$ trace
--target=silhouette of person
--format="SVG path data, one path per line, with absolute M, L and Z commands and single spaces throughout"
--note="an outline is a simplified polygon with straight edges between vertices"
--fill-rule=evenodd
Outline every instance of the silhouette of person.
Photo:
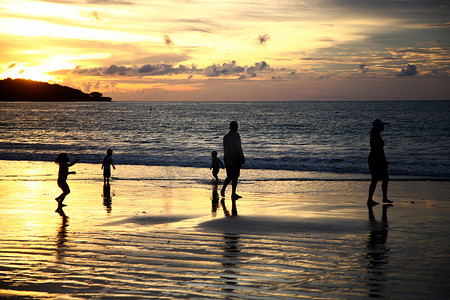
M 381 121 L 380 119 L 373 120 L 373 127 L 370 133 L 370 146 L 371 150 L 368 157 L 368 163 L 371 175 L 371 183 L 369 189 L 369 194 L 368 198 L 367 205 L 372 206 L 379 204 L 379 203 L 373 200 L 373 195 L 375 191 L 378 181 L 382 179 L 382 185 L 383 203 L 392 203 L 393 201 L 389 200 L 387 196 L 388 185 L 389 181 L 388 171 L 388 163 L 385 155 L 384 148 L 385 144 L 381 136 L 381 132 L 384 131 L 384 125 L 390 124 Z
M 240 136 L 238 132 L 238 124 L 235 120 L 230 123 L 230 129 L 229 133 L 225 135 L 223 139 L 224 153 L 224 158 L 227 176 L 224 182 L 223 186 L 221 190 L 221 196 L 225 198 L 225 191 L 230 181 L 232 185 L 232 193 L 231 198 L 235 200 L 241 198 L 236 192 L 237 185 L 240 174 L 241 165 L 245 163 L 245 157 L 243 153 Z
M 80 160 L 77 159 L 71 163 L 69 161 L 68 155 L 65 153 L 61 153 L 55 158 L 55 163 L 59 164 L 59 169 L 57 182 L 59 187 L 63 190 L 62 194 L 56 198 L 54 199 L 58 202 L 58 206 L 66 206 L 62 203 L 66 196 L 70 193 L 70 189 L 67 183 L 67 178 L 69 174 L 76 174 L 76 172 L 69 172 L 69 167 L 73 166 L 75 164 Z
M 104 158 L 102 165 L 103 172 L 104 182 L 105 183 L 109 184 L 109 180 L 111 176 L 111 165 L 115 170 L 115 167 L 112 158 L 113 151 L 110 149 L 107 150 L 107 154 Z
M 212 174 L 216 181 L 218 181 L 219 180 L 218 175 L 220 168 L 224 169 L 224 166 L 222 162 L 217 156 L 217 151 L 213 151 L 211 152 L 212 160 L 210 170 L 212 169 Z

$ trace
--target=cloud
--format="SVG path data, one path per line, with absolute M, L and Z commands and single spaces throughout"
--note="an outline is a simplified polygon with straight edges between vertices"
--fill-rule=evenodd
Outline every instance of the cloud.
M 406 66 L 402 68 L 398 75 L 399 76 L 414 76 L 418 74 L 418 72 L 416 66 L 411 64 L 407 64 Z
M 74 5 L 89 4 L 113 5 L 132 5 L 136 4 L 136 3 L 124 0 L 73 0 L 42 0 L 45 2 L 60 4 L 70 4 Z
M 100 19 L 98 11 L 94 11 L 96 10 L 92 11 L 92 14 L 97 21 L 100 21 Z
M 255 63 L 255 65 L 250 67 L 248 67 L 246 71 L 249 73 L 260 72 L 269 71 L 273 71 L 273 69 L 264 61 L 263 61 L 259 63 Z
M 259 35 L 258 37 L 258 41 L 259 45 L 264 45 L 264 47 L 269 40 L 270 40 L 270 36 L 267 34 L 263 34 L 265 35 Z
M 237 78 L 240 80 L 241 80 L 249 78 L 255 78 L 257 77 L 256 73 L 252 73 L 252 74 L 248 76 L 244 75 L 241 75 Z
M 363 63 L 364 64 L 360 64 L 359 66 L 359 70 L 361 73 L 365 73 L 369 71 L 367 70 L 369 70 L 367 65 Z
M 204 75 L 208 77 L 228 76 L 235 75 L 243 75 L 242 73 L 250 74 L 250 78 L 257 77 L 256 72 L 271 72 L 274 70 L 264 61 L 255 63 L 253 66 L 240 66 L 236 64 L 236 61 L 232 61 L 231 63 L 225 63 L 222 65 L 218 65 L 214 64 L 205 68 L 204 71 Z
M 158 64 L 150 65 L 152 64 L 148 64 L 138 68 L 137 72 L 144 75 L 159 76 L 165 75 L 184 74 L 189 73 L 192 69 L 183 65 L 179 65 L 178 67 L 173 67 L 172 65 L 164 64 Z
M 335 39 L 331 38 L 324 37 L 322 38 L 317 39 L 317 41 L 322 42 L 335 42 Z
M 450 22 L 445 22 L 447 23 L 435 24 L 429 24 L 425 26 L 429 27 L 450 27 Z
M 122 76 L 126 75 L 130 70 L 131 72 L 131 68 L 129 68 L 122 66 L 112 65 L 105 70 L 104 69 L 104 74 L 108 75 L 117 74 Z
M 301 60 L 310 61 L 324 61 L 329 60 L 329 58 L 319 57 L 305 57 L 301 58 Z
M 194 75 L 202 75 L 208 77 L 241 76 L 241 79 L 248 78 L 253 78 L 257 76 L 257 73 L 269 73 L 275 71 L 264 61 L 258 62 L 251 66 L 240 66 L 234 61 L 230 62 L 221 64 L 223 65 L 215 64 L 203 68 L 199 68 L 195 65 L 187 66 L 181 64 L 177 66 L 162 63 L 158 64 L 146 64 L 139 67 L 137 66 L 130 67 L 120 66 L 113 64 L 108 67 L 84 68 L 77 66 L 72 72 L 73 74 L 85 76 L 96 76 L 111 75 L 132 77 L 153 76 L 167 76 L 179 74 L 188 74 L 190 79 Z
M 110 4 L 131 5 L 136 3 L 134 3 L 129 1 L 123 0 L 87 0 L 87 3 L 90 4 Z
M 225 63 L 221 65 L 218 65 L 214 64 L 205 68 L 204 72 L 205 76 L 210 77 L 214 77 L 230 75 L 235 75 L 240 73 L 245 72 L 245 68 L 237 65 L 235 60 L 230 63 Z
M 195 27 L 187 27 L 186 29 L 190 31 L 205 33 L 213 33 L 213 31 L 205 29 L 203 29 Z
M 168 35 L 164 35 L 164 42 L 166 46 L 171 47 L 173 44 L 173 42 Z

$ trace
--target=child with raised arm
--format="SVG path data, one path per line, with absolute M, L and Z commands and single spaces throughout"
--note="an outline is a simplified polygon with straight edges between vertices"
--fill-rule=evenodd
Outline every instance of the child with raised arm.
M 76 172 L 72 171 L 73 172 L 69 172 L 69 168 L 79 161 L 78 159 L 71 163 L 69 161 L 68 155 L 65 153 L 61 153 L 55 158 L 55 163 L 59 164 L 58 180 L 57 181 L 58 185 L 62 190 L 63 191 L 61 195 L 54 199 L 58 202 L 59 207 L 64 205 L 62 203 L 66 196 L 70 193 L 70 189 L 67 183 L 67 178 L 69 174 L 76 174 Z
M 219 180 L 218 175 L 220 168 L 224 169 L 224 166 L 222 162 L 217 156 L 217 151 L 212 151 L 211 155 L 212 157 L 212 163 L 210 169 L 211 170 L 212 168 L 212 174 L 214 178 L 218 181 Z
M 102 165 L 104 179 L 104 183 L 107 184 L 109 184 L 109 180 L 111 176 L 111 165 L 115 170 L 115 167 L 112 158 L 113 151 L 110 149 L 107 150 L 107 154 L 104 158 Z

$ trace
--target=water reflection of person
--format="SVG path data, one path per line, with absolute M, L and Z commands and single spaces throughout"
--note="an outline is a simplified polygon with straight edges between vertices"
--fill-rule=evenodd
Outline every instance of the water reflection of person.
M 389 253 L 390 249 L 386 246 L 388 235 L 388 221 L 387 212 L 388 208 L 392 206 L 392 204 L 383 204 L 382 218 L 381 222 L 377 221 L 374 214 L 372 206 L 368 206 L 370 224 L 371 228 L 366 244 L 367 253 L 366 254 L 367 263 L 366 267 L 368 275 L 368 297 L 379 297 L 383 298 L 384 284 L 387 280 L 387 276 L 385 274 L 388 269 L 387 267 L 389 260 Z
M 233 217 L 238 215 L 237 210 L 236 201 L 234 198 L 232 201 L 232 210 L 231 215 L 227 208 L 225 204 L 225 200 L 223 197 L 220 202 L 223 210 L 224 212 L 225 217 Z
M 238 284 L 238 280 L 237 280 L 239 272 L 237 271 L 240 260 L 239 259 L 239 253 L 241 252 L 241 248 L 239 242 L 240 237 L 239 234 L 233 233 L 224 233 L 223 237 L 225 242 L 223 255 L 222 266 L 225 268 L 221 276 L 225 281 L 226 286 L 222 291 L 231 292 L 234 290 L 233 286 Z
M 236 233 L 224 233 L 223 237 L 225 242 L 223 255 L 222 266 L 225 268 L 221 276 L 225 281 L 226 286 L 222 290 L 228 293 L 234 291 L 233 285 L 237 285 L 237 279 L 238 275 L 237 268 L 239 261 L 238 255 L 242 251 L 239 242 L 240 236 Z M 225 204 L 225 198 L 222 198 L 220 201 L 225 217 L 235 217 L 239 214 L 237 214 L 236 200 L 234 198 L 232 201 L 232 209 L 231 214 Z M 213 195 L 212 199 L 213 207 L 212 205 L 213 210 L 217 211 L 219 196 L 215 194 L 217 194 L 217 186 L 216 184 L 214 189 L 213 187 Z
M 213 185 L 211 199 L 211 212 L 213 217 L 216 217 L 217 211 L 218 205 L 219 207 L 219 200 L 218 187 L 217 183 L 214 183 Z
M 103 205 L 105 206 L 107 213 L 111 213 L 112 209 L 112 204 L 111 189 L 109 183 L 105 183 L 103 187 Z
M 61 216 L 61 224 L 58 230 L 56 238 L 56 258 L 61 261 L 64 257 L 66 245 L 64 244 L 66 243 L 68 234 L 67 233 L 67 228 L 69 224 L 69 218 L 65 213 L 62 207 L 57 207 L 59 208 L 55 211 Z
M 211 209 L 212 217 L 216 217 L 217 214 L 217 210 L 219 206 L 219 198 L 217 182 L 213 184 L 211 199 Z M 225 217 L 236 216 L 238 215 L 237 211 L 236 200 L 232 198 L 232 209 L 231 214 L 229 211 L 226 206 L 225 202 L 225 198 L 222 198 L 220 201 L 221 206 L 223 210 L 224 214 Z

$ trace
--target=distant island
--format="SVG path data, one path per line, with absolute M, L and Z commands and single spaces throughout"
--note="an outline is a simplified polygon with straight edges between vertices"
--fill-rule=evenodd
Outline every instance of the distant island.
M 8 78 L 0 81 L 0 101 L 24 101 L 57 102 L 80 101 L 111 101 L 112 97 L 103 97 L 100 92 L 85 93 L 80 90 L 56 84 L 50 84 L 46 82 L 41 82 L 23 79 L 14 79 Z

